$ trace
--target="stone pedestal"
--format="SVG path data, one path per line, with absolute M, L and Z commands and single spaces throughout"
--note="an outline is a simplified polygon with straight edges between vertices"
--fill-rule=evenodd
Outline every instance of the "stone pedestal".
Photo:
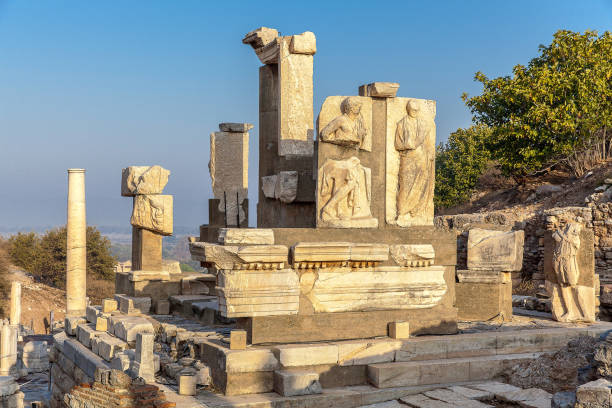
M 10 319 L 10 324 L 19 326 L 21 317 L 21 283 L 17 282 L 12 282 L 11 289 Z
M 509 321 L 512 319 L 512 284 L 510 281 L 502 283 L 494 283 L 460 282 L 456 283 L 456 305 L 458 309 L 458 318 L 461 320 L 474 321 L 486 321 L 490 320 Z
M 132 227 L 132 267 L 133 271 L 145 270 L 146 271 L 162 271 L 162 235 L 149 230 L 137 227 Z
M 16 377 L 18 376 L 18 368 L 17 364 L 18 360 L 18 351 L 17 346 L 18 338 L 18 326 L 11 325 L 6 322 L 0 326 L 0 376 L 7 376 L 12 375 Z
M 66 316 L 77 316 L 84 315 L 87 306 L 86 295 L 86 227 L 85 180 L 85 169 L 68 169 L 68 200 L 67 223 L 67 254 L 66 289 L 67 303 Z

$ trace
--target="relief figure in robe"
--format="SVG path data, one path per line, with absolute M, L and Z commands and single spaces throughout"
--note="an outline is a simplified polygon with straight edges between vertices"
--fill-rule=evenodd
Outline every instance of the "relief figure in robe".
M 585 306 L 579 292 L 578 283 L 580 272 L 577 256 L 580 248 L 580 237 L 581 225 L 577 223 L 568 223 L 563 229 L 559 229 L 553 233 L 554 244 L 553 255 L 553 270 L 557 278 L 561 296 L 561 302 L 563 309 L 563 314 L 557 319 L 560 321 L 573 321 L 585 318 L 587 314 Z M 578 307 L 578 311 L 574 305 Z
M 426 215 L 426 208 L 433 199 L 435 172 L 434 160 L 435 156 L 435 124 L 432 118 L 420 114 L 418 102 L 411 100 L 406 105 L 407 115 L 397 123 L 394 145 L 400 157 L 398 180 L 398 191 L 396 200 L 397 210 L 397 225 L 410 225 L 410 220 Z
M 367 130 L 364 119 L 361 113 L 362 103 L 358 97 L 348 97 L 342 102 L 340 107 L 342 114 L 336 117 L 323 128 L 321 132 L 321 140 L 326 142 L 343 146 L 359 148 L 362 144 L 367 133 Z

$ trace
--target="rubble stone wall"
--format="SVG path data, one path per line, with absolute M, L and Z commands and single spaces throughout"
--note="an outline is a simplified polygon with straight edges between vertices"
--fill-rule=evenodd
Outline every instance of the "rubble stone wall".
M 576 222 L 582 224 L 584 228 L 592 229 L 594 233 L 595 273 L 599 275 L 600 281 L 612 283 L 612 203 L 609 198 L 612 194 L 612 187 L 605 185 L 586 199 L 586 207 L 561 207 L 538 211 L 534 214 L 520 221 L 512 220 L 498 212 L 488 212 L 473 214 L 443 215 L 435 217 L 435 225 L 440 228 L 453 231 L 457 234 L 458 269 L 464 268 L 467 260 L 467 238 L 469 230 L 474 227 L 498 230 L 525 230 L 523 267 L 521 272 L 513 274 L 513 282 L 515 286 L 522 280 L 531 280 L 538 285 L 544 283 L 544 237 L 545 233 L 563 226 L 568 222 Z

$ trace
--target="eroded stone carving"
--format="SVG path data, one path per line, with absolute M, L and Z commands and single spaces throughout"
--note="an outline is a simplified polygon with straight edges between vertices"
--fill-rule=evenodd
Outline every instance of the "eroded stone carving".
M 165 169 L 158 165 L 152 166 L 132 166 L 122 169 L 121 196 L 134 196 L 138 194 L 161 194 L 167 183 L 170 174 L 169 170 Z
M 262 177 L 262 189 L 265 197 L 279 200 L 284 203 L 291 203 L 296 199 L 298 191 L 298 182 L 299 176 L 297 171 L 281 171 L 278 175 L 274 175 Z
M 191 242 L 189 245 L 192 259 L 195 260 L 208 263 L 219 269 L 282 269 L 288 260 L 288 247 L 281 245 L 248 245 L 244 246 L 228 245 L 220 245 L 203 242 Z
M 397 123 L 395 138 L 395 147 L 400 156 L 398 179 L 399 184 L 397 198 L 397 225 L 407 226 L 412 224 L 412 220 L 423 216 L 422 203 L 427 203 L 433 199 L 435 166 L 434 168 L 435 145 L 431 143 L 432 138 L 435 142 L 435 124 L 429 117 L 419 115 L 420 108 L 416 101 L 408 101 L 406 105 L 407 115 Z
M 433 196 L 435 177 L 435 168 L 434 164 L 435 154 L 435 101 L 407 98 L 389 98 L 387 102 L 386 171 L 386 222 L 404 227 L 420 225 L 433 225 Z
M 447 289 L 444 277 L 444 266 L 433 266 L 412 269 L 394 266 L 382 266 L 380 267 L 359 269 L 349 268 L 324 268 L 302 273 L 300 277 L 301 293 L 309 299 L 316 313 L 325 313 L 376 310 L 411 309 L 430 308 L 440 302 Z
M 553 315 L 556 320 L 564 322 L 581 321 L 594 321 L 593 288 L 579 285 L 580 269 L 578 258 L 578 254 L 581 245 L 580 234 L 582 227 L 577 223 L 568 223 L 564 228 L 556 230 L 552 236 L 554 240 L 553 259 L 553 268 L 557 281 L 553 286 L 552 307 Z
M 378 226 L 378 220 L 372 217 L 370 208 L 371 198 L 371 170 L 361 165 L 357 156 L 344 160 L 327 160 L 324 165 L 320 167 L 318 175 L 317 208 L 317 225 L 341 228 L 374 228 Z
M 469 232 L 468 238 L 467 259 L 467 266 L 471 269 L 484 269 L 510 272 L 513 271 L 518 271 L 522 270 L 524 241 L 524 231 L 501 231 L 472 228 Z
M 396 263 L 401 266 L 407 266 L 418 267 L 429 266 L 434 263 L 435 253 L 432 245 L 428 244 L 406 244 L 404 245 L 391 245 L 390 248 L 391 256 Z
M 134 199 L 133 213 L 131 219 L 131 226 L 142 228 L 164 235 L 172 235 L 173 229 L 173 195 L 137 195 Z
M 362 106 L 362 100 L 358 97 L 348 97 L 340 104 L 341 115 L 336 117 L 321 130 L 321 141 L 349 147 L 361 147 L 368 132 L 368 127 L 361 112 Z

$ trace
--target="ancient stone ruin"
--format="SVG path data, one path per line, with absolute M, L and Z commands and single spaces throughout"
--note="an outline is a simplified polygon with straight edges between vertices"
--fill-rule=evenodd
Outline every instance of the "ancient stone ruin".
M 209 172 L 214 196 L 208 200 L 209 223 L 199 227 L 200 235 L 189 239 L 191 258 L 200 262 L 206 272 L 182 272 L 177 263 L 162 260 L 162 238 L 173 233 L 173 196 L 162 194 L 171 172 L 159 166 L 129 166 L 122 170 L 121 195 L 133 198 L 131 270 L 116 271 L 115 295 L 98 305 L 87 304 L 85 293 L 85 229 L 84 170 L 69 169 L 67 289 L 68 311 L 63 332 L 53 335 L 51 406 L 73 408 L 111 406 L 310 407 L 488 406 L 491 399 L 549 407 L 553 396 L 546 391 L 487 381 L 500 377 L 514 364 L 535 360 L 543 352 L 559 350 L 568 340 L 582 336 L 598 337 L 612 328 L 609 324 L 595 323 L 596 293 L 592 232 L 567 222 L 544 236 L 547 256 L 543 268 L 552 296 L 552 314 L 558 320 L 544 330 L 518 326 L 496 330 L 513 319 L 512 279 L 523 267 L 526 243 L 524 230 L 484 225 L 463 232 L 434 223 L 433 198 L 435 175 L 436 102 L 397 95 L 400 84 L 382 81 L 356 86 L 357 95 L 327 96 L 315 123 L 313 104 L 313 65 L 317 47 L 314 33 L 280 36 L 277 30 L 263 27 L 248 33 L 242 42 L 251 46 L 259 60 L 259 174 L 256 228 L 250 228 L 248 206 L 248 141 L 253 125 L 245 122 L 219 123 L 219 130 L 210 134 Z

